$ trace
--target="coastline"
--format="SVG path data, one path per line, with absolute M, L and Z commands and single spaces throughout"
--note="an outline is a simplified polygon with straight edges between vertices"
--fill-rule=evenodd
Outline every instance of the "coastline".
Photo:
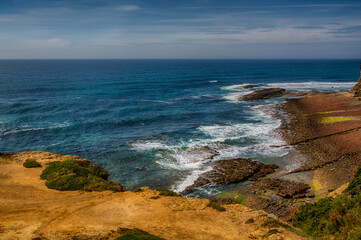
M 361 146 L 358 141 L 361 137 L 361 101 L 357 98 L 353 97 L 350 92 L 325 93 L 315 92 L 309 92 L 304 97 L 291 99 L 287 99 L 285 103 L 281 105 L 281 110 L 287 114 L 283 117 L 283 122 L 279 130 L 287 144 L 294 147 L 298 151 L 306 157 L 302 165 L 290 173 L 307 172 L 311 174 L 312 181 L 311 184 L 316 185 L 318 193 L 324 196 L 328 194 L 328 189 L 337 189 L 351 180 L 358 166 L 360 166 Z
M 73 191 L 60 191 L 48 189 L 39 177 L 46 163 L 57 161 L 85 161 L 79 157 L 43 152 L 24 152 L 0 154 L 0 238 L 5 239 L 114 239 L 108 234 L 120 228 L 137 228 L 166 239 L 303 239 L 307 239 L 290 230 L 289 225 L 278 221 L 263 211 L 255 210 L 239 204 L 221 204 L 225 211 L 221 212 L 209 207 L 209 199 L 200 199 L 164 196 L 160 196 L 157 191 L 144 188 L 138 192 L 115 192 L 107 191 L 95 192 Z M 44 166 L 41 168 L 24 168 L 22 164 L 28 159 L 36 160 Z
M 98 239 L 119 228 L 137 228 L 167 239 L 221 239 L 248 239 L 252 237 L 261 238 L 267 235 L 272 229 L 263 225 L 267 222 L 278 217 L 289 220 L 299 206 L 306 202 L 312 202 L 313 195 L 307 195 L 308 183 L 316 196 L 334 195 L 340 192 L 351 179 L 360 163 L 357 159 L 361 156 L 361 148 L 358 144 L 361 134 L 361 101 L 346 92 L 329 93 L 309 92 L 304 96 L 286 99 L 280 106 L 279 116 L 283 122 L 278 130 L 287 144 L 283 147 L 292 146 L 297 151 L 306 157 L 302 165 L 297 168 L 282 175 L 276 173 L 259 179 L 249 188 L 242 190 L 251 192 L 245 199 L 251 203 L 248 207 L 238 204 L 230 204 L 226 202 L 219 202 L 227 211 L 218 212 L 209 207 L 210 200 L 206 199 L 167 197 L 159 196 L 157 191 L 144 187 L 141 192 L 132 192 L 128 191 L 115 193 L 108 191 L 95 192 L 73 191 L 59 191 L 48 189 L 39 177 L 46 163 L 65 160 L 80 161 L 86 160 L 78 157 L 44 152 L 29 152 L 0 154 L 0 207 L 0 235 L 7 239 L 20 239 L 38 237 L 42 239 L 70 239 L 75 236 L 79 239 Z M 278 236 L 284 239 L 306 239 L 290 231 L 282 224 L 280 232 L 273 232 L 270 236 Z M 310 181 L 305 184 L 285 180 L 284 176 L 291 177 L 300 173 L 306 173 L 311 175 Z M 42 169 L 27 169 L 22 166 L 23 162 L 29 159 L 35 159 L 44 165 Z M 280 203 L 271 198 L 267 194 L 279 195 L 284 189 L 285 202 L 282 196 Z M 337 190 L 329 195 L 330 188 Z M 295 195 L 286 196 L 290 192 Z M 250 208 L 262 209 L 256 211 Z

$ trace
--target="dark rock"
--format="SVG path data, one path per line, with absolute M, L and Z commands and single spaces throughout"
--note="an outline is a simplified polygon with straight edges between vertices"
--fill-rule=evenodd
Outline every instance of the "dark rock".
M 254 180 L 267 174 L 274 172 L 278 166 L 274 164 L 268 165 L 254 161 L 251 159 L 237 158 L 239 159 L 235 159 L 223 160 L 215 162 L 212 170 L 204 173 L 200 175 L 198 179 L 190 186 L 185 189 L 185 192 L 189 192 L 196 188 L 201 187 L 207 185 L 217 184 L 222 185 L 226 185 L 231 183 L 235 183 L 243 181 L 250 179 Z
M 307 184 L 303 183 L 298 183 L 286 180 L 277 179 L 273 179 L 265 178 L 267 179 L 263 179 L 256 181 L 252 187 L 252 191 L 258 194 L 260 194 L 264 193 L 267 189 L 272 191 L 276 194 L 284 198 L 295 198 L 306 197 L 306 193 L 305 191 L 311 187 Z
M 279 202 L 274 201 L 271 199 L 267 198 L 263 198 L 256 195 L 251 195 L 247 197 L 248 208 L 249 207 L 261 210 L 263 210 L 268 213 L 273 214 L 278 217 L 284 220 L 288 221 L 292 220 L 293 217 L 296 211 L 296 207 L 288 205 L 288 204 L 281 201 Z
M 237 89 L 247 89 L 261 87 L 261 85 L 255 84 L 247 84 L 249 85 L 245 85 L 240 87 L 234 88 Z
M 285 93 L 285 89 L 277 88 L 270 88 L 272 89 L 267 89 L 257 90 L 238 99 L 240 101 L 254 101 L 259 100 L 272 98 L 276 97 L 280 97 L 284 95 Z
M 314 193 L 310 191 L 311 192 L 308 192 L 306 193 L 306 197 L 310 198 L 314 198 L 315 196 L 315 194 Z

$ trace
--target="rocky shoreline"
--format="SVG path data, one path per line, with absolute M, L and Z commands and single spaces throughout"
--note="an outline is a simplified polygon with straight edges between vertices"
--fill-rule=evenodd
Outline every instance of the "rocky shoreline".
M 361 137 L 361 101 L 350 93 L 345 92 L 335 93 L 322 93 L 310 92 L 301 97 L 297 94 L 288 98 L 280 107 L 277 117 L 282 118 L 282 125 L 278 130 L 286 142 L 307 158 L 297 169 L 282 174 L 270 174 L 279 171 L 277 165 L 260 163 L 251 159 L 227 159 L 214 162 L 211 170 L 200 175 L 194 183 L 186 188 L 184 192 L 191 192 L 197 188 L 218 185 L 226 185 L 246 181 L 252 182 L 238 191 L 243 196 L 248 207 L 240 205 L 238 200 L 231 198 L 202 199 L 182 198 L 177 194 L 161 190 L 151 190 L 146 187 L 133 192 L 126 191 L 120 186 L 106 180 L 108 176 L 102 169 L 79 157 L 39 152 L 12 153 L 0 154 L 0 235 L 5 239 L 70 239 L 75 236 L 79 239 L 98 239 L 119 228 L 140 228 L 166 239 L 207 239 L 269 239 L 264 236 L 278 236 L 283 239 L 306 239 L 285 229 L 275 231 L 263 225 L 271 218 L 291 221 L 300 205 L 328 195 L 334 189 L 343 188 L 351 180 L 356 170 L 361 164 L 361 146 L 358 141 Z M 46 188 L 44 180 L 39 177 L 46 166 L 55 162 L 74 161 L 81 167 L 66 173 L 70 179 L 81 171 L 91 175 L 82 175 L 83 179 L 89 182 L 85 191 L 59 191 Z M 287 94 L 281 88 L 269 91 L 255 90 L 261 99 Z M 210 160 L 219 153 L 205 146 L 191 151 L 202 151 Z M 40 168 L 27 169 L 22 166 L 24 161 L 39 161 Z M 305 173 L 311 175 L 308 180 L 293 181 L 292 176 Z M 53 174 L 50 179 L 58 183 L 64 181 Z M 189 225 L 190 221 L 195 226 L 203 226 L 202 231 Z M 116 186 L 118 193 L 103 190 L 110 190 Z M 252 94 L 252 101 L 258 100 Z M 100 178 L 101 185 L 96 184 Z M 249 208 L 261 210 L 254 211 Z

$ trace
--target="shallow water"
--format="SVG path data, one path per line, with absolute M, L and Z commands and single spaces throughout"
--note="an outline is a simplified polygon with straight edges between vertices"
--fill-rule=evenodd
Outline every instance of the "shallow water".
M 237 89 L 244 84 L 261 84 L 261 88 L 281 87 L 291 91 L 306 91 L 310 90 L 329 91 L 349 90 L 357 80 L 359 62 L 354 60 L 91 60 L 0 60 L 0 152 L 32 151 L 37 150 L 76 155 L 83 157 L 103 166 L 110 171 L 112 179 L 120 182 L 130 189 L 138 186 L 165 187 L 180 191 L 193 182 L 199 174 L 210 169 L 210 161 L 238 157 L 250 157 L 262 162 L 278 164 L 285 169 L 293 169 L 299 160 L 289 161 L 289 148 L 271 148 L 270 145 L 280 145 L 284 142 L 272 131 L 280 125 L 280 120 L 274 119 L 269 111 L 270 106 L 282 102 L 283 98 L 253 102 L 237 102 L 239 97 L 252 90 Z M 208 146 L 220 154 L 209 161 L 209 153 L 188 149 L 202 146 Z M 212 188 L 200 192 L 200 194 L 216 194 L 219 188 Z

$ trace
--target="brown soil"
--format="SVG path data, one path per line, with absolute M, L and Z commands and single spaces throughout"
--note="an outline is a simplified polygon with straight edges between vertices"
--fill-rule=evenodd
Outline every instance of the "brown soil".
M 284 123 L 281 129 L 284 137 L 290 145 L 294 145 L 296 149 L 309 157 L 306 163 L 294 172 L 308 171 L 312 174 L 315 181 L 320 184 L 325 195 L 328 188 L 336 189 L 351 180 L 357 167 L 361 165 L 361 101 L 357 98 L 352 97 L 352 94 L 347 92 L 337 93 L 318 93 L 310 92 L 304 98 L 294 99 L 288 99 L 282 108 L 291 119 L 285 119 Z M 327 123 L 321 123 L 326 118 L 344 118 L 345 120 L 339 122 Z
M 43 164 L 53 161 L 76 160 L 83 160 L 77 157 L 41 152 L 26 152 L 13 154 L 0 154 L 0 239 L 31 239 L 35 238 L 50 239 L 71 239 L 75 236 L 79 239 L 98 239 L 107 235 L 111 231 L 120 228 L 138 228 L 165 239 L 306 239 L 282 227 L 270 228 L 265 223 L 270 219 L 265 212 L 253 210 L 238 204 L 224 205 L 226 212 L 219 212 L 207 206 L 210 200 L 187 198 L 158 196 L 158 192 L 143 187 L 144 191 L 135 193 L 130 191 L 115 193 L 108 191 L 101 192 L 59 191 L 46 188 L 44 182 L 39 177 L 44 168 L 23 168 L 22 163 L 28 159 L 33 159 Z

